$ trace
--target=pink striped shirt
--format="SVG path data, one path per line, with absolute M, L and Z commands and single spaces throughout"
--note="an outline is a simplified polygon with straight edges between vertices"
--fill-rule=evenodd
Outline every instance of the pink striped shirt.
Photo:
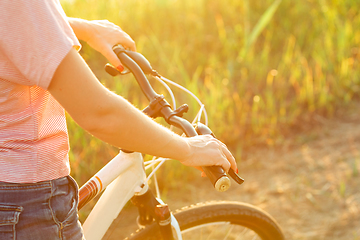
M 1 0 L 0 13 L 0 181 L 22 183 L 30 183 L 54 179 L 68 175 L 70 171 L 68 155 L 69 147 L 67 130 L 64 110 L 56 100 L 51 96 L 47 90 L 55 71 L 62 60 L 74 45 L 79 50 L 80 45 L 67 21 L 66 16 L 58 0 Z

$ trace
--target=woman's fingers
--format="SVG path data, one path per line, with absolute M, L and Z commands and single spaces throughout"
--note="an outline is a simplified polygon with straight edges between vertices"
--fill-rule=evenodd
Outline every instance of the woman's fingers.
M 89 45 L 106 57 L 113 66 L 119 69 L 119 65 L 121 65 L 120 61 L 116 55 L 112 50 L 113 46 L 120 44 L 126 49 L 128 49 L 132 51 L 136 51 L 136 45 L 134 40 L 125 32 L 118 26 L 106 20 L 96 20 L 92 21 L 88 21 L 89 26 L 87 42 Z
M 228 160 L 230 164 L 232 169 L 236 172 L 238 171 L 236 161 L 232 154 L 231 153 L 228 149 L 225 144 L 218 140 L 219 145 L 220 143 L 222 153 L 224 154 L 226 159 Z

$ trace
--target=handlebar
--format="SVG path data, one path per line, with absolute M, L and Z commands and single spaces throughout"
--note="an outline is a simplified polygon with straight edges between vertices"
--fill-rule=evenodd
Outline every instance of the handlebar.
M 116 47 L 114 50 L 121 62 L 132 72 L 140 87 L 144 94 L 150 102 L 155 98 L 159 96 L 153 89 L 147 79 L 144 73 L 136 62 L 128 55 L 124 52 L 120 51 L 118 51 Z
M 163 96 L 156 93 L 150 84 L 145 74 L 150 74 L 157 77 L 161 76 L 154 70 L 152 68 L 150 64 L 144 56 L 139 53 L 126 50 L 121 46 L 117 45 L 113 49 L 115 53 L 125 67 L 131 71 L 139 85 L 142 91 L 151 104 L 143 110 L 146 114 L 153 118 L 160 116 L 164 118 L 169 124 L 179 128 L 189 137 L 206 134 L 212 134 L 211 130 L 206 126 L 204 125 L 199 128 L 195 129 L 191 123 L 182 117 L 182 113 L 188 108 L 172 110 L 169 103 L 165 100 Z M 211 166 L 209 167 L 202 167 L 202 168 L 206 175 L 210 180 L 217 191 L 222 192 L 227 190 L 231 184 L 230 180 L 221 166 Z M 230 168 L 229 174 L 237 183 L 241 184 L 244 180 L 240 177 Z M 113 75 L 108 71 L 112 76 Z

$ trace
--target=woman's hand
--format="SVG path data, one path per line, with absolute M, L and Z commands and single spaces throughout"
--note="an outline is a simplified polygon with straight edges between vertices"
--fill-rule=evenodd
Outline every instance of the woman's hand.
M 129 49 L 132 51 L 136 51 L 135 41 L 125 32 L 118 26 L 106 20 L 95 20 L 91 21 L 75 18 L 68 18 L 69 22 L 79 40 L 82 40 L 86 42 L 93 48 L 98 51 L 107 58 L 112 65 L 122 71 L 122 66 L 120 61 L 112 49 L 114 45 L 121 44 L 124 48 Z
M 185 158 L 180 160 L 180 162 L 187 166 L 192 166 L 197 168 L 201 170 L 201 166 L 221 166 L 227 173 L 231 167 L 235 172 L 239 172 L 238 171 L 235 159 L 227 148 L 225 144 L 209 135 L 200 135 L 195 137 L 185 138 L 190 148 L 190 155 L 186 156 Z

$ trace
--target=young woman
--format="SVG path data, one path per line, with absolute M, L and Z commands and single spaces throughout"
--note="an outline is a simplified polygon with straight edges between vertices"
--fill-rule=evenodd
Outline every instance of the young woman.
M 200 136 L 192 138 L 184 138 L 155 123 L 121 97 L 113 93 L 101 85 L 78 53 L 80 46 L 78 39 L 86 41 L 91 46 L 102 53 L 114 65 L 121 71 L 122 65 L 111 48 L 118 43 L 135 52 L 135 44 L 131 37 L 118 27 L 107 21 L 89 21 L 66 17 L 58 0 L 0 0 L 0 191 L 0 239 L 82 239 L 83 235 L 77 216 L 77 194 L 78 188 L 75 181 L 69 176 L 70 172 L 68 155 L 69 147 L 64 108 L 80 126 L 95 136 L 112 145 L 130 150 L 176 159 L 188 166 L 199 166 L 220 165 L 227 171 L 231 168 L 237 170 L 235 160 L 224 144 L 209 136 Z

